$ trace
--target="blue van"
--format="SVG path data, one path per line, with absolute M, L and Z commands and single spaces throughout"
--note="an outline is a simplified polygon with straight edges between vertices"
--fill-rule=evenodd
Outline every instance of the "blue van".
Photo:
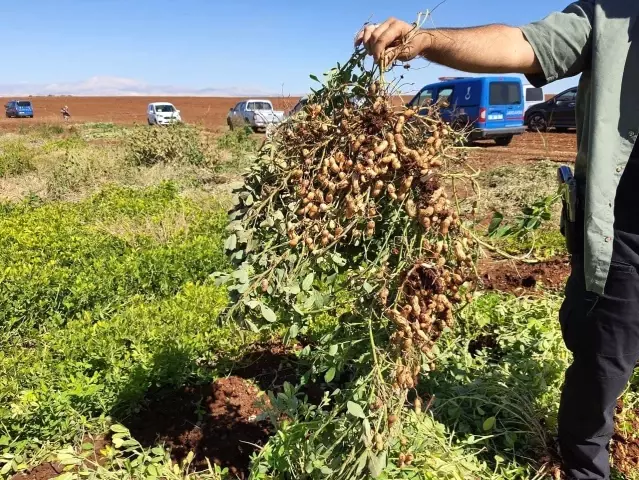
M 407 105 L 423 112 L 425 107 L 431 103 L 439 102 L 442 118 L 455 128 L 461 130 L 473 127 L 468 140 L 494 139 L 497 144 L 503 146 L 509 145 L 515 135 L 524 134 L 524 114 L 525 106 L 522 81 L 516 77 L 504 77 L 492 76 L 488 77 L 475 77 L 439 78 L 440 82 L 425 86 Z
M 5 106 L 5 112 L 7 118 L 17 118 L 22 117 L 33 118 L 34 114 L 32 105 L 30 101 L 25 101 L 15 100 L 8 102 Z

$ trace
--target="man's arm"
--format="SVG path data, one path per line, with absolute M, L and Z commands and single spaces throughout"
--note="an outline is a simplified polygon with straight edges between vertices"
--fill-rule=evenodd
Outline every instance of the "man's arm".
M 581 73 L 590 66 L 592 27 L 596 0 L 577 0 L 561 12 L 555 12 L 542 20 L 519 28 L 500 25 L 491 25 L 473 28 L 421 30 L 415 31 L 413 25 L 392 18 L 380 25 L 369 25 L 360 32 L 356 40 L 356 45 L 364 45 L 367 50 L 377 61 L 384 60 L 388 63 L 396 59 L 407 61 L 419 56 L 452 68 L 473 73 L 500 73 L 511 72 L 527 74 L 532 84 L 540 86 L 545 83 Z
M 459 70 L 474 73 L 502 73 L 513 72 L 533 74 L 541 72 L 541 67 L 530 44 L 526 39 L 520 29 L 503 25 L 490 25 L 472 28 L 454 29 L 420 30 L 412 33 L 414 26 L 405 22 L 392 18 L 378 26 L 369 25 L 359 35 L 356 43 L 364 45 L 367 50 L 378 61 L 384 58 L 387 62 L 395 58 L 406 61 L 421 56 L 436 63 Z M 400 44 L 405 37 L 409 39 Z

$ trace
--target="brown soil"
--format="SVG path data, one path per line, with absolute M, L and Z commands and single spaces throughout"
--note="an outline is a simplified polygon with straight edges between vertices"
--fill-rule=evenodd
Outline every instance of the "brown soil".
M 64 467 L 54 462 L 46 462 L 37 466 L 30 470 L 14 475 L 10 480 L 47 480 L 55 478 L 62 474 Z M 83 444 L 89 443 L 93 445 L 92 450 L 86 457 L 88 464 L 98 464 L 103 465 L 105 460 L 102 451 L 109 443 L 105 438 L 101 437 L 93 439 L 88 437 L 84 439 Z
M 244 99 L 231 97 L 47 97 L 34 97 L 30 99 L 34 108 L 35 119 L 5 119 L 3 112 L 0 121 L 0 130 L 17 130 L 21 126 L 42 123 L 63 123 L 59 111 L 64 105 L 68 106 L 72 116 L 70 123 L 103 122 L 110 122 L 120 124 L 147 124 L 146 109 L 149 103 L 159 101 L 166 101 L 174 104 L 181 112 L 183 118 L 186 122 L 200 124 L 209 129 L 216 129 L 226 125 L 226 118 L 228 110 Z M 277 110 L 289 110 L 298 102 L 297 98 L 279 98 L 270 98 Z M 10 98 L 0 98 L 0 105 L 4 105 Z
M 639 409 L 628 413 L 626 411 L 623 417 L 625 424 L 621 425 L 619 416 L 622 412 L 624 407 L 623 402 L 620 400 L 617 407 L 617 419 L 615 431 L 611 448 L 611 452 L 613 459 L 613 465 L 618 471 L 626 475 L 636 474 L 639 467 L 639 436 Z
M 267 442 L 272 433 L 270 422 L 258 419 L 268 404 L 268 398 L 262 390 L 282 391 L 285 382 L 298 385 L 300 378 L 293 349 L 276 342 L 256 345 L 239 360 L 230 377 L 224 378 L 208 385 L 184 387 L 176 391 L 158 392 L 142 407 L 142 411 L 136 415 L 120 422 L 128 427 L 133 437 L 147 448 L 162 444 L 171 449 L 173 458 L 178 461 L 184 460 L 190 451 L 195 454 L 192 466 L 196 469 L 207 468 L 207 460 L 229 469 L 234 476 L 240 479 L 247 478 L 251 455 Z M 62 471 L 62 467 L 48 461 L 27 472 L 16 475 L 11 480 L 46 480 L 58 476 Z M 100 452 L 107 443 L 104 439 L 88 440 L 94 447 L 94 453 L 86 459 L 93 463 L 102 463 Z M 318 403 L 324 394 L 319 385 L 311 384 L 305 389 L 310 401 Z
M 542 263 L 530 264 L 508 260 L 484 259 L 479 262 L 479 270 L 482 282 L 487 290 L 494 290 L 512 293 L 519 295 L 529 294 L 542 286 L 547 289 L 556 290 L 562 289 L 570 272 L 570 264 L 568 259 L 557 259 Z
M 153 400 L 136 417 L 123 422 L 130 430 L 133 437 L 146 447 L 162 443 L 171 449 L 173 457 L 177 460 L 183 460 L 191 450 L 195 454 L 194 467 L 206 468 L 206 459 L 227 468 L 241 479 L 247 478 L 250 456 L 266 443 L 271 433 L 270 423 L 258 420 L 267 399 L 257 387 L 238 377 L 228 377 L 217 381 L 210 385 L 194 387 L 187 387 L 162 398 Z
M 36 467 L 28 471 L 14 475 L 11 480 L 47 480 L 55 478 L 63 473 L 62 466 L 47 462 Z
M 543 133 L 526 132 L 525 134 L 515 137 L 510 145 L 506 147 L 496 146 L 493 141 L 485 141 L 474 143 L 468 151 L 469 164 L 475 168 L 485 171 L 504 165 L 518 165 L 529 162 L 536 162 L 540 160 L 548 160 L 563 163 L 574 163 L 577 145 L 576 144 L 576 133 L 557 133 L 553 132 Z

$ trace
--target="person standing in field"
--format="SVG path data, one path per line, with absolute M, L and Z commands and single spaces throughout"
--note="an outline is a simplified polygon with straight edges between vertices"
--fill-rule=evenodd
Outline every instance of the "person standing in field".
M 572 271 L 566 287 L 566 296 L 559 315 L 565 345 L 573 352 L 573 362 L 566 373 L 559 411 L 559 445 L 565 474 L 572 480 L 610 479 L 609 445 L 614 429 L 614 410 L 639 358 L 639 255 L 639 147 L 635 147 L 639 123 L 639 2 L 624 0 L 580 0 L 538 22 L 518 28 L 502 25 L 490 25 L 473 28 L 422 30 L 413 35 L 414 25 L 392 18 L 380 25 L 367 25 L 355 40 L 379 61 L 411 60 L 419 56 L 446 66 L 473 73 L 498 73 L 515 72 L 525 74 L 532 84 L 539 87 L 556 80 L 581 74 L 577 99 L 578 152 L 575 167 L 577 186 L 577 215 L 571 226 L 573 234 L 568 246 L 572 254 Z
M 66 122 L 69 120 L 70 116 L 70 114 L 68 106 L 65 105 L 61 110 L 61 113 L 65 122 Z

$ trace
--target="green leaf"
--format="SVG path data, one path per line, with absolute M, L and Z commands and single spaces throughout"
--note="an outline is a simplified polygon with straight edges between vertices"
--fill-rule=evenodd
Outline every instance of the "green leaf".
M 374 290 L 374 287 L 367 282 L 365 282 L 363 286 L 364 290 L 369 294 Z
M 66 472 L 54 478 L 57 480 L 73 480 L 74 478 L 74 474 L 71 472 Z
M 249 308 L 253 310 L 257 308 L 261 305 L 261 302 L 260 302 L 256 300 L 247 300 L 249 301 L 245 301 L 245 303 Z
M 368 455 L 366 451 L 364 451 L 358 460 L 358 464 L 356 473 L 358 475 L 362 473 L 367 463 L 368 457 Z
M 299 333 L 299 327 L 297 324 L 293 324 L 289 329 L 289 338 L 296 338 Z
M 307 291 L 312 287 L 315 275 L 312 271 L 304 279 L 302 283 L 302 290 Z
M 236 249 L 237 243 L 237 235 L 233 232 L 226 240 L 224 246 L 225 250 L 232 251 Z
M 377 456 L 370 451 L 369 458 L 368 467 L 372 478 L 378 478 L 386 468 L 386 452 L 384 451 Z
M 151 452 L 156 455 L 159 455 L 164 456 L 165 454 L 165 452 L 163 448 L 161 447 L 155 447 L 151 449 Z
M 368 419 L 364 419 L 362 423 L 363 423 L 364 432 L 367 439 L 372 439 L 373 435 L 370 423 Z
M 250 319 L 246 318 L 244 319 L 249 328 L 252 332 L 257 333 L 259 332 L 259 329 Z
M 335 367 L 331 367 L 326 373 L 324 377 L 324 379 L 326 383 L 330 383 L 335 377 L 336 371 Z
M 129 434 L 129 430 L 125 427 L 121 425 L 117 424 L 115 424 L 111 426 L 111 431 L 115 432 L 116 433 L 122 433 Z
M 342 266 L 346 265 L 347 262 L 346 261 L 340 254 L 336 253 L 334 253 L 331 257 L 332 262 L 336 265 L 338 266 Z
M 277 319 L 275 312 L 270 308 L 262 303 L 261 307 L 261 313 L 264 319 L 269 322 L 272 323 L 276 321 Z
M 311 79 L 316 82 L 321 83 L 317 76 L 313 74 L 309 75 L 310 78 Z
M 329 348 L 328 353 L 329 355 L 334 357 L 337 353 L 338 351 L 338 347 L 336 344 L 332 344 Z
M 243 284 L 247 284 L 249 280 L 249 274 L 246 268 L 242 268 L 242 269 L 234 271 L 231 275 L 233 278 L 237 279 L 239 283 Z
M 485 431 L 489 431 L 493 429 L 496 423 L 496 417 L 493 416 L 486 419 L 483 423 L 483 430 Z
M 362 408 L 359 404 L 358 404 L 354 402 L 350 401 L 348 402 L 347 403 L 347 409 L 348 413 L 357 418 L 361 418 L 362 419 L 366 418 L 366 417 Z
M 159 472 L 156 466 L 152 464 L 151 464 L 147 466 L 147 472 L 151 478 L 156 478 L 159 476 Z
M 301 290 L 298 284 L 294 283 L 282 289 L 284 293 L 288 293 L 292 295 L 296 295 L 301 292 Z
M 503 214 L 499 212 L 494 212 L 493 217 L 490 224 L 488 228 L 488 234 L 492 237 L 501 224 L 504 218 Z

